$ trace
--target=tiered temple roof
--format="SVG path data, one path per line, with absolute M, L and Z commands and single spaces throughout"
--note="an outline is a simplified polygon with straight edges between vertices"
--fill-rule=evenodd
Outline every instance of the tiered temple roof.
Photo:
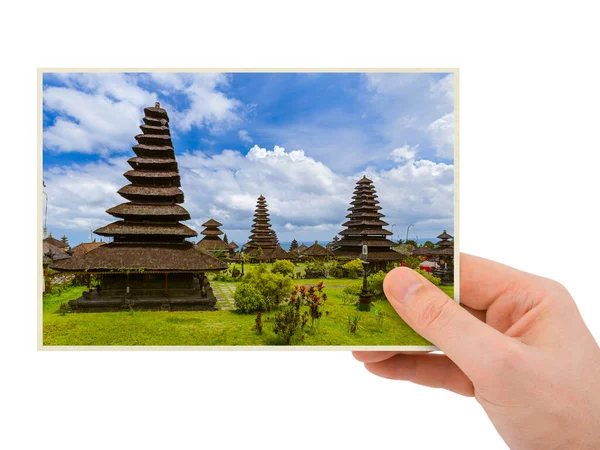
M 339 239 L 337 235 L 336 235 L 331 242 L 328 243 L 327 246 L 329 249 L 334 250 L 338 248 L 339 246 Z
M 438 236 L 439 242 L 437 242 L 435 248 L 420 247 L 414 250 L 413 255 L 416 256 L 433 257 L 437 256 L 441 257 L 446 256 L 454 257 L 454 249 L 453 236 L 449 235 L 445 229 L 443 233 Z
M 131 270 L 192 272 L 226 268 L 225 264 L 206 252 L 196 250 L 188 238 L 197 236 L 196 232 L 178 221 L 191 219 L 188 211 L 180 205 L 184 199 L 169 129 L 169 118 L 166 111 L 157 103 L 154 107 L 145 108 L 141 134 L 135 136 L 138 145 L 132 146 L 136 156 L 127 161 L 132 168 L 123 175 L 131 182 L 119 190 L 119 194 L 128 201 L 107 210 L 110 215 L 120 219 L 96 230 L 96 234 L 113 238 L 113 242 L 98 247 L 88 252 L 57 263 L 52 267 L 58 270 L 75 271 L 106 272 Z
M 68 243 L 66 243 L 53 237 L 51 232 L 48 237 L 43 240 L 44 243 L 47 243 L 57 248 L 64 250 L 68 249 L 69 247 Z
M 444 248 L 452 248 L 454 247 L 453 243 L 454 242 L 449 239 L 453 239 L 453 236 L 449 235 L 445 229 L 442 234 L 440 234 L 437 238 L 441 240 L 437 243 L 437 247 Z
M 267 205 L 265 197 L 261 195 L 257 200 L 257 204 L 250 236 L 249 241 L 244 247 L 249 255 L 254 255 L 260 247 L 263 253 L 259 256 L 259 260 L 286 259 L 291 259 L 291 255 L 280 247 L 276 233 L 271 227 Z
M 383 228 L 389 224 L 381 219 L 385 216 L 380 212 L 381 208 L 372 180 L 363 176 L 356 185 L 347 217 L 349 220 L 342 225 L 347 228 L 339 233 L 342 237 L 337 243 L 338 247 L 334 252 L 335 256 L 354 258 L 360 257 L 363 245 L 368 245 L 368 261 L 396 261 L 402 259 L 402 255 L 392 250 L 394 243 L 387 238 L 393 233 Z
M 205 236 L 205 237 L 197 243 L 198 247 L 208 251 L 216 251 L 220 250 L 229 251 L 229 246 L 219 236 L 224 233 L 218 228 L 222 226 L 221 223 L 213 219 L 211 219 L 201 225 L 206 228 L 200 233 Z
M 249 252 L 256 251 L 259 247 L 262 248 L 263 252 L 276 248 L 277 244 L 275 240 L 274 233 L 271 227 L 267 205 L 265 197 L 261 195 L 257 200 L 257 204 L 250 236 L 247 248 Z

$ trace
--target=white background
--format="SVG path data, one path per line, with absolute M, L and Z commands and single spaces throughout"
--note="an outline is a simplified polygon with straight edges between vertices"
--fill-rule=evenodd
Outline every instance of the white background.
M 36 120 L 36 67 L 460 67 L 461 175 L 461 249 L 561 281 L 571 291 L 596 339 L 600 338 L 598 187 L 599 170 L 598 119 L 599 91 L 597 14 L 583 2 L 571 1 L 560 7 L 535 2 L 474 2 L 457 8 L 446 2 L 371 2 L 260 2 L 216 2 L 192 6 L 192 2 L 11 2 L 3 6 L 2 49 L 4 68 L 0 74 L 3 169 L 2 174 L 2 306 L 0 312 L 0 341 L 2 345 L 0 447 L 8 449 L 35 448 L 58 449 L 303 448 L 500 449 L 505 447 L 476 401 L 442 391 L 374 378 L 347 352 L 36 352 Z

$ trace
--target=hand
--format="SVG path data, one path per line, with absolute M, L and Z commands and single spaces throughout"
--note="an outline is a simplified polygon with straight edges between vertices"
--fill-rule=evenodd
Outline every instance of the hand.
M 407 268 L 396 268 L 385 277 L 384 290 L 387 298 L 407 324 L 446 354 L 403 354 L 399 352 L 354 352 L 354 356 L 372 373 L 387 378 L 410 381 L 422 385 L 447 389 L 463 395 L 475 397 L 509 447 L 513 449 L 600 449 L 600 349 L 583 321 L 571 296 L 563 286 L 552 280 L 533 275 L 487 260 L 467 255 L 461 255 L 460 306 L 422 276 Z

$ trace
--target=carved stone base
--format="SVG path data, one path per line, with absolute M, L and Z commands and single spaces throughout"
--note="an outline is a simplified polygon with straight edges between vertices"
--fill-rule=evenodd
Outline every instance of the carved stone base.
M 137 310 L 138 311 L 150 310 L 165 311 L 186 311 L 190 310 L 201 311 L 217 311 L 216 298 L 212 295 L 212 291 L 208 291 L 210 296 L 204 297 L 197 296 L 177 297 L 151 296 L 153 297 L 131 296 L 130 298 L 122 297 L 106 297 L 98 295 L 98 291 L 91 291 L 79 298 L 68 303 L 73 312 L 100 312 L 123 311 Z

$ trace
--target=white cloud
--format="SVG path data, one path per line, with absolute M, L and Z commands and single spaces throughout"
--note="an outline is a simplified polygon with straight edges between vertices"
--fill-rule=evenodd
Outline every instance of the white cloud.
M 238 131 L 238 136 L 241 141 L 251 143 L 253 142 L 253 140 L 251 136 L 250 137 L 248 131 L 243 129 Z
M 224 223 L 223 229 L 234 239 L 243 241 L 249 234 L 257 197 L 262 194 L 266 197 L 271 215 L 271 222 L 283 241 L 295 236 L 298 240 L 329 239 L 342 229 L 356 181 L 362 177 L 363 172 L 344 177 L 300 150 L 288 151 L 276 145 L 272 151 L 255 146 L 246 157 L 233 149 L 209 156 L 199 151 L 177 155 L 185 199 L 184 207 L 191 213 L 192 220 L 185 223 L 198 231 L 202 229 L 201 224 L 211 217 Z M 368 169 L 365 174 L 374 181 L 387 222 L 397 225 L 397 229 L 405 228 L 408 223 L 414 223 L 421 236 L 431 236 L 445 228 L 451 231 L 453 220 L 453 166 L 426 160 L 409 160 L 389 170 Z M 106 162 L 50 169 L 44 175 L 50 199 L 48 217 L 49 229 L 79 230 L 87 234 L 89 225 L 96 228 L 116 220 L 103 211 L 126 200 L 115 192 L 128 182 L 121 174 L 130 168 L 123 157 Z
M 418 144 L 414 146 L 406 145 L 395 149 L 389 154 L 388 158 L 396 162 L 401 162 L 412 161 L 415 157 L 418 151 Z
M 438 156 L 445 159 L 453 159 L 454 151 L 454 113 L 449 113 L 432 122 L 428 127 L 428 131 L 430 134 L 432 142 L 436 150 L 437 157 Z
M 204 127 L 216 135 L 241 122 L 243 114 L 242 103 L 224 94 L 219 89 L 228 86 L 227 75 L 216 73 L 186 74 L 154 72 L 149 74 L 97 73 L 75 73 L 55 74 L 48 76 L 62 85 L 45 87 L 43 95 L 44 111 L 58 113 L 57 119 L 44 130 L 44 147 L 63 152 L 76 151 L 86 153 L 106 154 L 130 149 L 122 143 L 134 143 L 132 136 L 138 134 L 144 107 L 151 106 L 158 100 L 167 109 L 172 120 L 171 130 L 189 131 L 193 127 Z M 178 111 L 168 100 L 176 95 L 186 97 L 186 108 Z

